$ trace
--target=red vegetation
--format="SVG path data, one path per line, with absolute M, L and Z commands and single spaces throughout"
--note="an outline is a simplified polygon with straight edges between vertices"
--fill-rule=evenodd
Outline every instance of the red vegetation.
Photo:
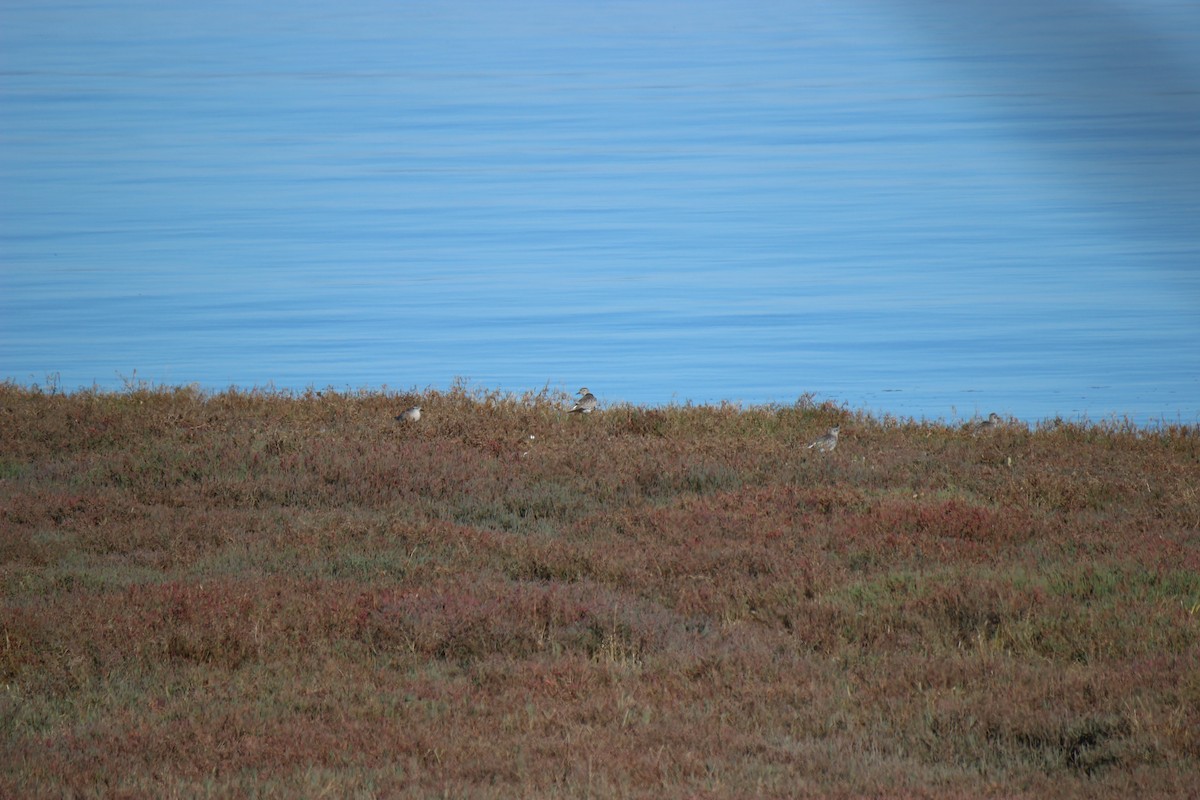
M 613 408 L 568 417 L 566 396 L 477 393 L 204 392 L 143 387 L 68 395 L 0 385 L 0 796 L 363 796 L 1196 797 L 1200 791 L 1200 439 L 1193 428 L 1059 423 L 979 434 L 947 425 L 874 419 L 832 406 Z M 836 451 L 821 455 L 802 446 L 836 422 L 843 432 Z M 401 426 L 392 417 L 420 401 L 422 420 Z

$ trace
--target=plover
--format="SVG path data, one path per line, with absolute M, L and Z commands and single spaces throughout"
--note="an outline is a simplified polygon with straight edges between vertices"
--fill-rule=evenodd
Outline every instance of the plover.
M 568 413 L 590 413 L 597 408 L 597 401 L 594 395 L 585 386 L 578 391 L 580 396 Z
M 822 452 L 829 452 L 834 450 L 837 444 L 840 426 L 834 425 L 828 432 L 817 438 L 807 445 L 807 449 L 815 448 Z
M 1002 426 L 1003 422 L 1000 416 L 996 412 L 989 413 L 988 419 L 977 424 L 975 429 L 975 433 L 979 433 L 993 430 Z
M 413 406 L 395 417 L 396 421 L 407 422 L 417 422 L 421 417 L 421 406 Z

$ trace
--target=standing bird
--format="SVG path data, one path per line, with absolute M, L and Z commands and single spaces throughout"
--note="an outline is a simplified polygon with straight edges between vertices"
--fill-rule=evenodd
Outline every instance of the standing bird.
M 417 422 L 421 417 L 421 406 L 413 406 L 395 417 L 396 421 L 407 422 Z
M 840 426 L 834 425 L 828 432 L 817 438 L 807 445 L 807 449 L 817 448 L 820 452 L 830 452 L 834 450 L 837 444 Z
M 590 413 L 596 409 L 597 405 L 597 399 L 585 386 L 578 391 L 580 396 L 568 413 Z

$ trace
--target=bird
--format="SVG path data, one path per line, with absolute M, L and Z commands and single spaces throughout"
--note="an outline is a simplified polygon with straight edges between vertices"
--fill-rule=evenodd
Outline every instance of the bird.
M 597 408 L 597 401 L 595 396 L 589 391 L 587 387 L 582 387 L 578 393 L 580 396 L 568 413 L 590 413 Z
M 815 448 L 822 452 L 830 452 L 834 450 L 837 444 L 840 426 L 836 425 L 827 432 L 807 445 L 807 449 Z
M 987 420 L 979 422 L 976 426 L 975 433 L 990 431 L 1000 427 L 1003 423 L 1001 418 L 996 412 L 991 412 Z
M 523 458 L 528 455 L 529 455 L 536 440 L 536 434 L 527 434 L 518 441 L 517 445 L 519 450 L 519 457 Z
M 396 421 L 407 422 L 417 422 L 421 417 L 421 406 L 413 406 L 395 417 Z

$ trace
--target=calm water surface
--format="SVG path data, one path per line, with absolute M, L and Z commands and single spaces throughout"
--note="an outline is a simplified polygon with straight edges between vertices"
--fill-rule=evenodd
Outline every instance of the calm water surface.
M 1191 2 L 946 3 L 927 0 L 720 2 L 315 3 L 27 2 L 0 1 L 0 378 L 119 389 L 126 378 L 221 387 L 445 388 L 457 378 L 500 390 L 591 387 L 606 402 L 793 402 L 801 393 L 902 416 L 953 418 L 994 411 L 1026 418 L 1127 415 L 1141 422 L 1200 422 L 1200 10 Z

